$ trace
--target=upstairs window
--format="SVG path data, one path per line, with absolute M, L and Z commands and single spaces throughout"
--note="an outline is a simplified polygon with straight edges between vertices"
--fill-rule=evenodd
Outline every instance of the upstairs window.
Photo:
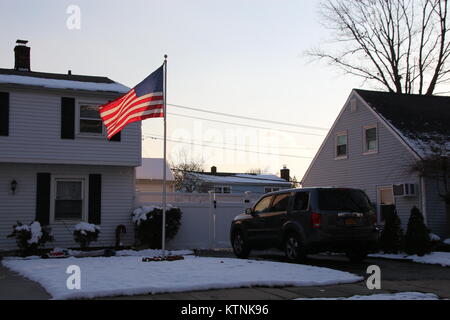
M 347 133 L 346 131 L 344 132 L 340 132 L 336 134 L 336 152 L 335 157 L 338 158 L 347 158 L 348 154 L 348 150 Z
M 378 140 L 377 127 L 375 126 L 367 126 L 369 127 L 364 127 L 364 152 L 367 153 L 373 153 L 378 151 Z
M 82 134 L 103 135 L 103 123 L 98 110 L 100 106 L 93 104 L 88 104 L 82 103 L 79 107 L 79 132 Z

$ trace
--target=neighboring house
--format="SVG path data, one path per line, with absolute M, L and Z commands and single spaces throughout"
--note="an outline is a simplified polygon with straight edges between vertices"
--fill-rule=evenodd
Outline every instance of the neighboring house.
M 450 145 L 450 97 L 409 95 L 361 90 L 353 90 L 308 169 L 302 181 L 302 187 L 325 186 L 352 187 L 364 189 L 378 209 L 378 222 L 382 222 L 380 211 L 395 204 L 405 231 L 412 206 L 417 206 L 423 213 L 426 223 L 432 232 L 442 237 L 448 236 L 449 224 L 445 204 L 441 196 L 445 189 L 442 180 L 422 175 L 413 169 L 419 163 L 433 155 L 435 151 L 434 147 L 438 147 L 449 155 Z
M 37 219 L 42 225 L 50 225 L 55 239 L 53 246 L 74 247 L 73 232 L 75 224 L 84 221 L 100 225 L 101 229 L 99 240 L 92 246 L 114 246 L 116 225 L 124 224 L 127 229 L 125 243 L 130 245 L 133 238 L 133 230 L 130 217 L 134 204 L 134 168 L 141 165 L 141 122 L 132 123 L 110 141 L 105 137 L 105 131 L 97 110 L 99 106 L 124 94 L 128 88 L 105 77 L 85 76 L 36 72 L 30 71 L 29 47 L 20 44 L 16 48 L 16 69 L 0 69 L 0 249 L 14 249 L 16 245 L 14 239 L 6 239 L 17 219 L 26 224 Z
M 166 192 L 175 192 L 175 181 L 174 176 L 167 161 L 164 164 L 164 159 L 160 158 L 142 158 L 142 166 L 136 168 L 136 191 L 145 192 L 163 192 L 163 167 L 166 172 Z
M 190 172 L 185 174 L 185 179 L 197 185 L 197 191 L 202 192 L 214 191 L 217 193 L 233 194 L 242 193 L 249 191 L 253 193 L 260 194 L 279 190 L 283 189 L 292 188 L 293 184 L 289 180 L 289 169 L 284 168 L 280 171 L 283 178 L 270 174 L 247 174 L 233 173 L 217 172 L 217 167 L 212 167 L 210 172 Z

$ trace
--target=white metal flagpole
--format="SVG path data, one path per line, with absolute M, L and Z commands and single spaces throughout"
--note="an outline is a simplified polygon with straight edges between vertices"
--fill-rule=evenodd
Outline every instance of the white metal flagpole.
M 165 245 L 166 233 L 166 208 L 167 204 L 166 183 L 166 163 L 167 139 L 167 59 L 168 55 L 164 55 L 164 94 L 163 98 L 164 104 L 164 111 L 163 109 L 164 115 L 164 147 L 163 180 L 163 199 L 162 222 L 162 254 L 164 258 L 166 255 Z

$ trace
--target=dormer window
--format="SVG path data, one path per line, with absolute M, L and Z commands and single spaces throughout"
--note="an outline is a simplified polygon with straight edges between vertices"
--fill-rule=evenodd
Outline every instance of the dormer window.
M 365 154 L 372 153 L 376 153 L 378 150 L 378 135 L 377 128 L 376 124 L 371 126 L 367 126 L 363 128 L 364 136 L 364 152 Z
M 343 131 L 336 134 L 336 149 L 335 158 L 338 159 L 343 159 L 347 158 L 348 154 L 348 152 L 347 131 Z

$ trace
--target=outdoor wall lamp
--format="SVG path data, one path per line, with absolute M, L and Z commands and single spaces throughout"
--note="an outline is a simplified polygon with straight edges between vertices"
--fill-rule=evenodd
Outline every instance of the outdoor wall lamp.
M 11 188 L 12 194 L 15 195 L 15 191 L 16 191 L 18 183 L 17 182 L 15 179 L 13 179 L 10 184 Z

